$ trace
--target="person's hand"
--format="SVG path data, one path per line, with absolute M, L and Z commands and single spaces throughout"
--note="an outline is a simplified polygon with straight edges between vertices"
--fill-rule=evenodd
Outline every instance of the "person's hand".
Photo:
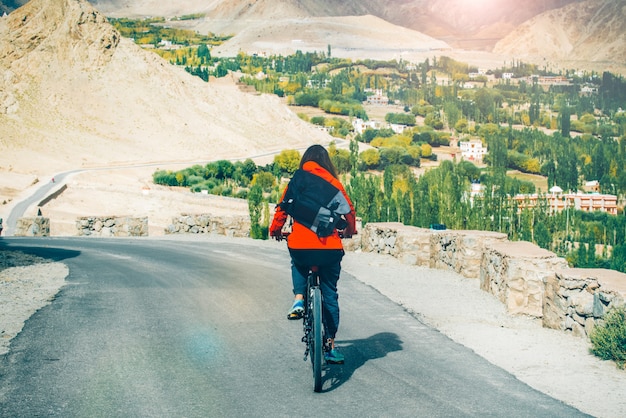
M 356 231 L 353 232 L 347 229 L 340 231 L 337 232 L 339 233 L 339 237 L 343 239 L 348 239 L 352 238 L 352 236 L 356 234 Z
M 276 230 L 270 231 L 270 236 L 277 241 L 279 241 L 279 242 L 286 238 L 287 234 L 283 233 L 281 228 L 280 230 Z
M 271 231 L 269 236 L 277 241 L 281 241 L 282 239 L 282 234 L 279 232 Z

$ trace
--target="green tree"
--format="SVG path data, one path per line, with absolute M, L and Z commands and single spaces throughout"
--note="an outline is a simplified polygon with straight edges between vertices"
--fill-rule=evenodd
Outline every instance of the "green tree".
M 359 148 L 358 141 L 354 137 L 350 139 L 349 149 L 350 151 L 350 173 L 353 178 L 356 174 L 358 162 L 358 156 Z
M 375 168 L 379 166 L 380 162 L 380 154 L 378 150 L 374 148 L 371 148 L 364 151 L 360 154 L 360 158 L 366 169 Z
M 211 60 L 211 56 L 210 51 L 208 47 L 205 43 L 202 43 L 198 46 L 197 51 L 197 55 L 199 59 L 200 59 L 202 64 L 206 64 L 207 63 Z
M 576 191 L 579 183 L 578 180 L 579 173 L 578 172 L 576 151 L 572 147 L 565 143 L 563 148 L 558 152 L 555 174 L 555 183 L 564 190 Z
M 552 238 L 549 230 L 544 222 L 541 222 L 536 225 L 534 235 L 536 243 L 539 247 L 546 249 L 551 250 Z
M 250 237 L 254 239 L 268 239 L 268 229 L 262 225 L 263 220 L 264 202 L 262 188 L 258 185 L 253 185 L 250 189 L 248 196 L 248 203 L 251 225 Z
M 571 123 L 570 114 L 570 110 L 568 106 L 563 106 L 560 113 L 561 133 L 562 137 L 569 137 L 570 135 Z
M 276 179 L 272 173 L 266 171 L 262 171 L 255 174 L 250 184 L 259 186 L 264 191 L 270 191 L 276 182 Z
M 291 175 L 298 169 L 301 158 L 300 153 L 296 150 L 284 150 L 274 157 L 274 164 L 278 167 L 281 172 Z
M 253 160 L 248 158 L 242 164 L 242 174 L 250 181 L 257 170 L 257 167 Z

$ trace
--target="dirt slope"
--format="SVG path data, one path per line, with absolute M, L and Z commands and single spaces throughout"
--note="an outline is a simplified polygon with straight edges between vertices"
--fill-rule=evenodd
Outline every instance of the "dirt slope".
M 85 0 L 33 0 L 0 21 L 0 132 L 0 202 L 22 186 L 24 176 L 29 179 L 68 169 L 101 165 L 114 165 L 156 161 L 198 161 L 243 157 L 329 140 L 328 136 L 302 121 L 273 96 L 242 93 L 231 79 L 207 83 L 164 61 L 152 52 L 143 51 L 129 40 L 121 39 L 116 30 Z
M 572 4 L 557 10 L 546 12 L 528 21 L 520 26 L 496 45 L 494 52 L 518 57 L 522 59 L 542 60 L 547 63 L 556 62 L 570 63 L 571 68 L 602 67 L 608 70 L 618 68 L 617 64 L 626 64 L 626 0 L 611 1 L 588 0 L 581 3 Z

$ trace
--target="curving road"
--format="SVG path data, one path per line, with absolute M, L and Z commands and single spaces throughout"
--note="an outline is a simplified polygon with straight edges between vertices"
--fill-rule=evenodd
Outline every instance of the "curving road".
M 288 254 L 283 244 L 247 240 L 166 238 L 160 239 L 0 238 L 0 250 L 19 250 L 66 263 L 71 271 L 66 283 L 53 302 L 28 319 L 22 332 L 13 340 L 10 352 L 0 360 L 0 417 L 60 416 L 65 417 L 280 417 L 303 416 L 430 417 L 577 417 L 585 414 L 533 389 L 427 326 L 379 293 L 345 273 L 340 281 L 342 321 L 338 342 L 346 356 L 346 364 L 326 367 L 323 394 L 313 393 L 309 362 L 302 361 L 301 324 L 284 318 L 291 299 Z

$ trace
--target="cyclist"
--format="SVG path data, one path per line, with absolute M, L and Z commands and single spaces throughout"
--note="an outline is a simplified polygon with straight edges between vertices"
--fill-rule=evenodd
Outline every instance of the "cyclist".
M 337 283 L 340 275 L 341 267 L 340 263 L 344 254 L 343 246 L 339 232 L 335 229 L 330 236 L 320 237 L 313 230 L 294 220 L 292 231 L 286 239 L 291 257 L 291 264 L 293 291 L 295 298 L 292 306 L 288 313 L 288 319 L 300 319 L 304 311 L 304 294 L 306 290 L 308 270 L 310 266 L 319 266 L 320 286 L 323 297 L 323 320 L 326 333 L 331 350 L 325 354 L 325 358 L 328 363 L 340 364 L 344 362 L 344 357 L 335 346 L 335 338 L 339 323 L 339 309 L 337 289 Z M 299 168 L 320 177 L 341 191 L 349 205 L 350 212 L 344 216 L 347 225 L 342 232 L 343 237 L 348 238 L 356 234 L 355 213 L 353 205 L 338 178 L 336 170 L 326 149 L 320 145 L 313 145 L 306 150 L 301 159 Z M 289 215 L 278 205 L 270 229 L 270 235 L 278 240 L 282 240 L 282 229 Z M 287 193 L 288 185 L 283 195 Z

